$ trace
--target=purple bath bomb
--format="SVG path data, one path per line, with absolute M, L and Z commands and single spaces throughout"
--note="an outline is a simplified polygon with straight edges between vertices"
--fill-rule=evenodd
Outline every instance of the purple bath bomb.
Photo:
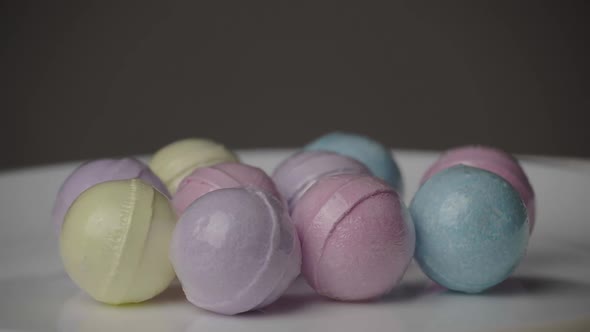
M 262 170 L 258 168 L 240 163 L 228 162 L 207 167 L 199 168 L 194 171 L 181 182 L 177 191 L 173 196 L 172 204 L 178 216 L 182 215 L 185 209 L 194 201 L 205 194 L 212 191 L 225 188 L 248 187 L 256 188 L 265 191 L 274 196 L 280 199 L 281 198 L 272 179 Z
M 283 196 L 287 203 L 290 211 L 292 211 L 297 203 L 309 188 L 322 177 L 343 174 L 371 174 L 370 170 L 362 163 L 354 159 L 335 153 L 323 151 L 303 151 L 295 154 L 284 160 L 275 170 L 272 177 L 279 191 Z
M 187 208 L 178 222 L 173 234 L 170 253 L 171 262 L 188 300 L 198 307 L 222 314 L 232 315 L 264 307 L 277 299 L 287 288 L 300 272 L 301 260 L 300 244 L 293 224 L 281 201 L 261 190 L 250 188 L 227 188 L 209 192 L 198 199 Z
M 441 171 L 457 165 L 464 165 L 479 168 L 494 173 L 502 178 L 512 185 L 519 194 L 525 204 L 529 218 L 530 230 L 532 232 L 535 221 L 535 194 L 527 176 L 520 164 L 513 156 L 506 152 L 495 148 L 483 146 L 464 146 L 448 150 L 439 157 L 439 158 L 426 172 L 423 176 L 420 183 L 423 184 L 430 178 Z
M 166 188 L 157 176 L 151 171 L 147 165 L 134 158 L 125 158 L 121 159 L 102 159 L 85 162 L 73 171 L 64 181 L 57 194 L 52 214 L 53 221 L 55 226 L 59 232 L 63 223 L 64 218 L 68 210 L 71 205 L 81 193 L 93 186 L 103 182 L 119 180 L 125 180 L 137 178 L 143 180 L 169 198 L 170 196 Z
M 320 179 L 309 189 L 296 206 L 292 215 L 300 238 L 302 249 L 302 273 L 310 285 L 320 294 L 337 300 L 350 301 L 366 300 L 376 298 L 386 294 L 400 281 L 411 261 L 415 247 L 415 230 L 408 211 L 396 191 L 383 181 L 372 176 L 355 174 L 344 174 Z

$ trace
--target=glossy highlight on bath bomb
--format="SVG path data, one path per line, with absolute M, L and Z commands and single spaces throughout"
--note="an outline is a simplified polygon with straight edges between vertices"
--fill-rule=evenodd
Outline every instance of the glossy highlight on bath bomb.
M 189 205 L 194 201 L 205 194 L 212 191 L 225 188 L 248 187 L 259 189 L 268 193 L 274 196 L 280 200 L 281 196 L 277 190 L 273 181 L 264 171 L 259 168 L 239 163 L 222 163 L 211 166 L 199 168 L 183 179 L 178 189 L 173 198 L 172 203 L 176 213 L 180 216 Z
M 420 183 L 422 184 L 435 174 L 445 169 L 458 165 L 463 165 L 480 168 L 496 174 L 500 176 L 510 183 L 518 192 L 526 205 L 529 219 L 531 233 L 534 227 L 536 210 L 535 203 L 535 194 L 527 176 L 520 164 L 513 156 L 506 152 L 495 148 L 483 146 L 464 146 L 448 150 L 442 154 L 438 160 L 431 166 L 423 176 Z
M 439 284 L 452 290 L 470 293 L 481 292 L 505 280 L 515 269 L 525 254 L 529 237 L 529 226 L 525 204 L 516 190 L 505 180 L 494 173 L 478 168 L 460 165 L 446 169 L 435 174 L 420 187 L 409 208 L 416 228 L 416 249 L 415 258 L 426 275 Z
M 238 161 L 237 157 L 229 150 L 221 144 L 210 140 L 197 138 L 189 138 L 174 142 L 162 148 L 155 153 L 150 163 L 150 167 L 156 175 L 160 177 L 168 189 L 171 194 L 175 193 L 181 181 L 188 175 L 197 168 L 209 166 L 219 163 L 226 162 L 234 162 Z
M 53 222 L 58 231 L 60 231 L 66 214 L 73 201 L 83 192 L 89 188 L 97 184 L 108 181 L 133 179 L 136 178 L 141 179 L 153 186 L 163 194 L 169 196 L 167 189 L 157 176 L 142 162 L 134 158 L 125 158 L 121 159 L 103 159 L 95 160 L 84 163 L 74 170 L 66 179 L 58 191 L 54 205 L 52 215 Z
M 167 198 L 148 184 L 138 179 L 105 182 L 98 184 L 85 191 L 73 202 L 66 215 L 60 239 L 60 251 L 65 270 L 72 280 L 83 290 L 98 301 L 110 304 L 136 303 L 150 299 L 166 289 L 174 277 L 174 272 L 168 257 L 170 241 L 176 218 Z
M 386 294 L 396 286 L 403 276 L 412 259 L 415 246 L 415 236 L 414 227 L 408 212 L 397 192 L 381 180 L 368 175 L 347 174 L 322 178 L 309 189 L 296 206 L 292 215 L 301 241 L 303 262 L 302 272 L 309 284 L 320 294 L 337 300 L 350 301 L 366 300 L 376 298 Z
M 361 162 L 368 167 L 372 174 L 384 180 L 400 193 L 403 193 L 403 183 L 399 167 L 395 161 L 390 150 L 382 144 L 366 136 L 351 133 L 341 132 L 333 132 L 318 138 L 305 146 L 303 150 L 316 150 L 329 151 L 353 158 Z
M 261 308 L 275 301 L 287 288 L 300 272 L 301 260 L 300 244 L 292 222 L 282 202 L 261 190 L 250 188 L 227 188 L 210 192 L 193 202 L 184 212 L 174 232 L 171 247 L 171 260 L 187 299 L 198 307 L 222 314 L 231 315 Z
M 275 170 L 273 174 L 273 178 L 279 191 L 285 199 L 291 212 L 300 199 L 310 187 L 322 177 L 343 174 L 365 174 L 369 175 L 370 171 L 360 162 L 354 159 L 338 154 L 324 151 L 302 151 L 292 155 L 281 163 Z

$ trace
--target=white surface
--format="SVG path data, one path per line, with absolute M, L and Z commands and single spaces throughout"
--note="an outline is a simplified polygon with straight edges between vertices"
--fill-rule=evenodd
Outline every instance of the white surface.
M 441 291 L 430 284 L 416 266 L 412 266 L 399 287 L 389 296 L 375 303 L 342 303 L 326 300 L 316 295 L 300 280 L 277 302 L 263 311 L 230 317 L 213 314 L 191 306 L 184 298 L 178 286 L 173 286 L 164 294 L 145 304 L 115 307 L 98 304 L 79 292 L 63 271 L 57 248 L 57 237 L 50 221 L 50 213 L 55 194 L 60 184 L 77 163 L 27 169 L 0 173 L 0 331 L 209 331 L 220 330 L 253 331 L 438 331 L 493 331 L 519 327 L 551 325 L 574 320 L 585 327 L 590 321 L 580 320 L 590 316 L 590 161 L 578 161 L 572 164 L 571 160 L 554 158 L 526 158 L 524 164 L 536 191 L 538 200 L 538 219 L 527 256 L 513 277 L 492 291 L 479 295 L 467 295 Z M 407 190 L 406 202 L 415 191 L 419 177 L 437 155 L 430 153 L 401 151 L 395 155 L 402 169 Z M 290 152 L 284 149 L 240 152 L 242 160 L 269 171 Z M 555 325 L 555 330 L 565 330 Z

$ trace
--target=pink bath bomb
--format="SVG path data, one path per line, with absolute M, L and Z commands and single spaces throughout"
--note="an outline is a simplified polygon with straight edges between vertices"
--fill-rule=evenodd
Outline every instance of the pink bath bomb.
M 499 149 L 483 146 L 465 146 L 448 150 L 440 156 L 438 160 L 426 171 L 421 180 L 421 185 L 435 174 L 450 167 L 458 165 L 464 165 L 479 168 L 497 174 L 513 186 L 520 195 L 526 206 L 530 225 L 530 231 L 532 232 L 535 221 L 535 196 L 534 191 L 525 172 L 517 160 L 510 154 Z
M 173 233 L 170 250 L 170 259 L 187 299 L 197 307 L 223 314 L 232 315 L 264 307 L 279 298 L 300 272 L 301 262 L 301 248 L 294 226 L 282 202 L 275 197 L 261 190 L 241 187 L 220 189 L 207 193 L 193 203 L 184 211 Z
M 262 170 L 258 168 L 240 163 L 229 162 L 214 165 L 197 169 L 188 176 L 181 182 L 177 191 L 173 196 L 172 203 L 177 214 L 179 217 L 190 204 L 203 195 L 212 191 L 224 188 L 250 187 L 262 190 L 280 199 L 281 198 L 272 179 Z
M 335 153 L 323 151 L 304 151 L 293 154 L 283 161 L 275 170 L 272 177 L 276 184 L 279 191 L 283 196 L 287 203 L 290 211 L 292 211 L 298 201 L 313 184 L 323 177 L 341 174 L 371 174 L 368 168 L 360 162 L 354 159 Z
M 401 279 L 410 263 L 415 249 L 415 233 L 413 224 L 405 206 L 395 190 L 384 182 L 372 176 L 355 174 L 345 174 L 321 178 L 305 193 L 295 208 L 292 215 L 299 235 L 302 247 L 302 272 L 309 284 L 320 294 L 337 300 L 352 301 L 376 298 L 388 293 Z
M 57 193 L 52 214 L 53 223 L 60 232 L 66 213 L 71 205 L 81 193 L 93 186 L 103 182 L 121 180 L 125 180 L 138 178 L 143 180 L 168 197 L 170 196 L 166 188 L 158 177 L 151 171 L 147 165 L 135 158 L 125 158 L 121 159 L 101 159 L 85 162 L 73 171 L 65 180 Z

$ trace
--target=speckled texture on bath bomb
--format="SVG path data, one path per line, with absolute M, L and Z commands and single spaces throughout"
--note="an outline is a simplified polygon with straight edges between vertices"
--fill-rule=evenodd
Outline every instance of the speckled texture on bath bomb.
M 305 146 L 303 150 L 318 150 L 329 151 L 344 155 L 355 159 L 365 164 L 374 175 L 384 180 L 400 193 L 403 193 L 403 183 L 399 167 L 395 161 L 390 150 L 382 144 L 366 136 L 351 133 L 339 132 L 333 132 L 320 137 Z
M 285 199 L 291 211 L 306 191 L 317 181 L 322 177 L 340 174 L 370 174 L 370 171 L 360 162 L 354 159 L 334 153 L 323 151 L 304 151 L 293 154 L 285 160 L 277 167 L 273 173 L 273 178 L 279 191 Z
M 138 179 L 102 182 L 83 192 L 72 204 L 66 215 L 60 239 L 60 251 L 65 270 L 72 280 L 83 290 L 98 301 L 111 304 L 117 304 L 141 302 L 156 296 L 168 286 L 174 277 L 174 272 L 168 256 L 170 242 L 175 222 L 175 215 L 166 197 L 150 185 Z
M 189 138 L 174 142 L 162 148 L 156 152 L 150 162 L 150 167 L 162 180 L 171 194 L 175 193 L 181 181 L 188 175 L 197 168 L 209 166 L 219 163 L 226 162 L 234 162 L 238 161 L 237 157 L 229 150 L 221 144 L 210 140 L 197 138 Z
M 157 176 L 151 171 L 147 165 L 134 158 L 125 158 L 123 159 L 102 159 L 91 161 L 84 163 L 74 170 L 66 179 L 58 191 L 54 205 L 52 215 L 53 222 L 57 230 L 60 231 L 67 211 L 74 200 L 83 192 L 89 188 L 99 183 L 116 180 L 124 180 L 137 178 L 145 181 L 153 186 L 163 194 L 169 196 L 167 189 Z
M 534 227 L 536 210 L 535 203 L 535 196 L 534 191 L 525 172 L 519 163 L 513 156 L 506 152 L 495 148 L 483 146 L 464 146 L 448 150 L 442 154 L 438 160 L 429 168 L 422 178 L 421 184 L 440 171 L 456 165 L 463 165 L 475 167 L 483 169 L 499 175 L 511 184 L 517 191 L 525 203 L 528 213 L 531 233 Z
M 402 278 L 413 256 L 415 245 L 415 236 L 413 224 L 407 211 L 397 192 L 384 182 L 372 176 L 348 174 L 322 178 L 309 189 L 294 209 L 293 218 L 301 240 L 303 261 L 302 272 L 309 284 L 320 294 L 334 299 L 355 301 L 376 298 L 388 293 Z
M 501 177 L 493 173 L 482 169 L 460 165 L 452 167 L 437 173 L 422 185 L 416 194 L 410 206 L 410 210 L 416 229 L 416 252 L 415 257 L 422 269 L 432 280 L 452 290 L 473 293 L 481 292 L 505 280 L 515 269 L 525 254 L 529 236 L 529 227 L 526 208 L 517 191 Z
M 184 212 L 174 232 L 171 247 L 171 260 L 188 300 L 198 307 L 222 314 L 232 315 L 263 307 L 273 302 L 281 295 L 300 272 L 301 260 L 300 244 L 291 220 L 281 201 L 262 191 L 251 188 L 228 188 L 213 191 L 204 195 L 191 204 Z
M 212 166 L 199 168 L 194 171 L 188 176 L 184 178 L 173 198 L 172 203 L 176 213 L 180 216 L 191 203 L 208 192 L 224 188 L 249 187 L 256 188 L 266 192 L 280 199 L 282 199 L 272 179 L 262 170 L 256 167 L 239 163 L 221 163 Z

